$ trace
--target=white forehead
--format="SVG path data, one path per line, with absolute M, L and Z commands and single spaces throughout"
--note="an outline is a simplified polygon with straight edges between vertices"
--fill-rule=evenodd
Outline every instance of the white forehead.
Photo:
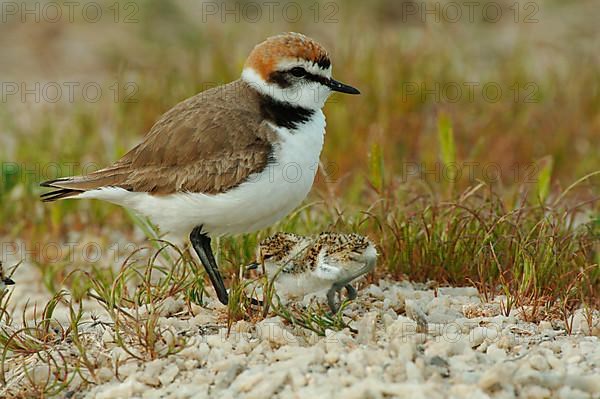
M 303 59 L 283 59 L 276 64 L 276 70 L 281 71 L 290 69 L 298 66 L 302 67 L 307 71 L 312 74 L 322 76 L 327 78 L 331 78 L 332 74 L 332 69 L 331 65 L 327 68 L 322 68 L 316 63 L 312 61 Z

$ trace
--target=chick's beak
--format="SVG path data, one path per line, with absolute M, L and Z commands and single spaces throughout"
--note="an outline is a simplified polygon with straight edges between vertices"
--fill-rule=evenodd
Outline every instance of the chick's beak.
M 258 269 L 259 265 L 259 263 L 255 262 L 246 266 L 246 271 L 253 270 L 254 270 Z

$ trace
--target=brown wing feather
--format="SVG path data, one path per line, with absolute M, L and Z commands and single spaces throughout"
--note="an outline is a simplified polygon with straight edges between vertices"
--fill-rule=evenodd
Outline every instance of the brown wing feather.
M 166 194 L 177 192 L 195 192 L 213 194 L 225 191 L 242 183 L 252 174 L 263 170 L 269 161 L 272 150 L 271 141 L 275 139 L 273 131 L 261 117 L 259 107 L 258 94 L 245 83 L 238 81 L 204 92 L 184 101 L 165 113 L 157 122 L 139 145 L 135 147 L 113 165 L 85 176 L 60 179 L 43 183 L 43 186 L 79 192 L 108 186 L 121 187 L 130 191 Z M 50 200 L 64 198 L 55 198 L 50 194 L 45 198 Z M 61 196 L 68 193 L 61 190 Z

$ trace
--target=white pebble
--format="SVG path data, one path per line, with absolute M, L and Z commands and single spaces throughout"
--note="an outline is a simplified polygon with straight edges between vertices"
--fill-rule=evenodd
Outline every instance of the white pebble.
M 298 338 L 288 330 L 282 327 L 281 322 L 279 317 L 274 317 L 263 320 L 256 325 L 257 334 L 259 338 L 276 346 L 289 345 L 298 345 Z
M 130 398 L 135 397 L 140 393 L 146 391 L 146 386 L 134 378 L 128 378 L 122 382 L 113 383 L 103 386 L 103 389 L 94 396 L 97 399 Z
M 406 369 L 407 381 L 412 382 L 422 382 L 422 372 L 417 366 L 414 362 L 408 361 L 405 365 Z
M 557 393 L 557 397 L 560 399 L 590 399 L 591 397 L 590 395 L 582 391 L 566 386 L 564 386 L 559 389 Z
M 498 330 L 494 328 L 482 327 L 477 327 L 472 330 L 470 335 L 470 339 L 471 347 L 476 347 L 482 344 L 486 340 L 493 341 L 497 338 L 498 334 Z
M 406 317 L 402 316 L 398 316 L 398 319 L 393 323 L 386 329 L 386 334 L 390 337 L 407 337 L 414 336 L 417 332 L 417 323 L 410 319 Z
M 580 375 L 568 374 L 565 378 L 565 383 L 570 386 L 574 388 L 582 391 L 587 392 L 593 395 L 600 395 L 600 379 L 597 374 L 592 376 L 586 376 Z
M 359 321 L 357 325 L 358 333 L 357 342 L 361 344 L 366 345 L 375 342 L 376 321 L 377 317 L 377 312 L 369 312 Z
M 53 378 L 52 376 L 52 372 L 49 366 L 45 364 L 39 364 L 28 370 L 27 374 L 33 385 L 39 388 L 44 387 L 50 384 Z
M 543 399 L 551 397 L 551 392 L 549 389 L 534 385 L 530 385 L 522 388 L 520 394 L 523 398 L 539 399 Z
M 486 353 L 489 358 L 495 362 L 499 362 L 504 361 L 507 357 L 506 350 L 499 348 L 496 344 L 492 344 L 487 348 Z
M 417 332 L 422 333 L 428 333 L 428 318 L 415 300 L 406 300 L 405 304 L 405 308 L 406 314 L 409 318 L 415 321 L 417 325 Z
M 478 290 L 473 287 L 440 287 L 438 290 L 439 295 L 456 296 L 461 296 L 465 297 L 474 296 L 478 296 L 479 294 Z

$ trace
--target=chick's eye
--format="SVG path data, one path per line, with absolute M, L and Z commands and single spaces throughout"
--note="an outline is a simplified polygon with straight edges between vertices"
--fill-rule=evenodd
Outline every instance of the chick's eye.
M 295 67 L 290 70 L 290 71 L 293 76 L 298 77 L 302 77 L 306 75 L 307 73 L 307 72 L 304 68 L 300 67 Z

